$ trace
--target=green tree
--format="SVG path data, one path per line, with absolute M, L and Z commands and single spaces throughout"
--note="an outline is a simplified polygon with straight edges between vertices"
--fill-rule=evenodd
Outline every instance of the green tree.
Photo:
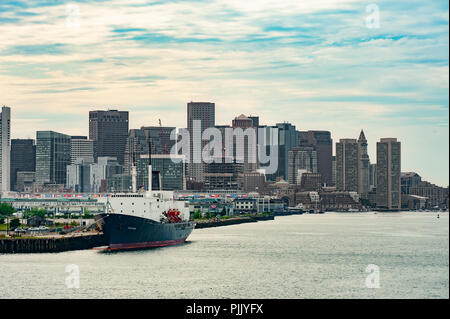
M 31 210 L 29 209 L 25 210 L 23 214 L 23 218 L 27 219 L 32 217 L 34 216 L 38 216 L 45 219 L 47 212 L 45 209 L 33 208 Z
M 14 230 L 15 229 L 20 226 L 20 220 L 17 218 L 15 218 L 11 220 L 9 224 L 10 225 L 10 229 Z
M 16 212 L 15 208 L 13 208 L 10 204 L 6 203 L 0 203 L 0 216 L 4 217 L 9 216 Z
M 202 217 L 202 215 L 200 211 L 198 210 L 193 213 L 193 218 L 196 219 L 201 219 Z

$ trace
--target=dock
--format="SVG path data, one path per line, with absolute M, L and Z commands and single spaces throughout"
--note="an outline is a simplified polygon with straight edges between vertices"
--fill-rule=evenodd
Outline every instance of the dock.
M 75 250 L 91 249 L 92 248 L 106 245 L 106 241 L 102 233 L 90 233 L 86 234 L 83 234 L 47 236 L 43 236 L 31 238 L 23 238 L 19 237 L 9 238 L 0 238 L 0 254 L 9 253 L 51 253 Z

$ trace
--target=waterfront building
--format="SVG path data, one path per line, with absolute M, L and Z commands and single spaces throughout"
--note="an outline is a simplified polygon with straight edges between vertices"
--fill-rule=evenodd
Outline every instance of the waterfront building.
M 225 161 L 225 157 L 222 157 L 222 162 L 214 161 L 211 163 L 206 164 L 206 171 L 204 174 L 205 181 L 204 184 L 204 188 L 208 190 L 242 190 L 243 179 L 244 173 L 244 164 L 238 162 L 234 159 Z
M 187 105 L 187 127 L 190 137 L 190 157 L 188 165 L 188 170 L 189 178 L 197 182 L 204 182 L 205 164 L 202 158 L 202 151 L 209 141 L 202 141 L 202 134 L 204 130 L 215 126 L 215 104 L 208 102 L 189 102 Z M 194 125 L 194 121 L 199 121 L 198 127 Z
M 75 164 L 77 161 L 82 160 L 86 162 L 93 163 L 94 161 L 94 141 L 87 139 L 87 136 L 71 136 L 71 146 L 70 150 L 71 158 L 71 164 Z
M 243 174 L 243 191 L 246 192 L 256 192 L 264 194 L 266 191 L 266 178 L 265 174 L 258 172 L 249 172 Z
M 395 138 L 382 138 L 377 144 L 377 188 L 376 186 L 377 199 L 376 203 L 378 208 L 384 210 L 401 210 L 401 143 Z
M 10 171 L 11 175 L 11 190 L 18 191 L 17 182 L 17 174 L 20 172 L 35 172 L 36 168 L 36 150 L 35 141 L 32 139 L 11 139 L 11 167 Z
M 449 187 L 444 188 L 431 183 L 426 181 L 421 181 L 416 185 L 412 185 L 409 189 L 409 195 L 413 195 L 427 198 L 427 208 L 432 208 L 449 209 Z
M 71 136 L 52 131 L 37 131 L 36 136 L 36 183 L 40 185 L 49 184 L 53 184 L 66 185 L 66 169 L 67 165 L 70 165 L 70 150 Z
M 413 187 L 417 187 L 422 181 L 422 179 L 420 175 L 414 172 L 402 172 L 401 175 L 401 193 L 407 195 L 411 194 L 410 193 L 410 189 Z
M 11 162 L 10 158 L 11 154 L 11 144 L 10 140 L 11 122 L 11 111 L 9 107 L 3 105 L 0 115 L 0 192 L 8 192 L 10 189 L 10 173 L 10 168 Z
M 317 173 L 306 172 L 301 175 L 300 189 L 306 191 L 318 191 L 321 189 L 322 183 L 322 179 L 321 174 Z
M 331 133 L 328 131 L 317 131 L 314 130 L 310 131 L 298 131 L 299 146 L 304 147 L 313 147 L 317 154 L 317 173 L 321 174 L 324 183 L 328 185 L 333 185 L 332 165 L 332 161 L 333 141 L 331 137 Z
M 297 184 L 298 180 L 301 180 L 301 176 L 299 179 L 298 173 L 299 171 L 303 172 L 304 171 L 311 173 L 318 173 L 317 151 L 312 147 L 293 147 L 288 153 L 288 179 L 287 179 L 290 184 Z
M 94 142 L 94 158 L 96 161 L 98 157 L 114 157 L 118 159 L 119 164 L 123 165 L 124 161 L 125 147 L 128 135 L 129 123 L 129 115 L 128 111 L 109 110 L 105 111 L 96 110 L 98 111 L 89 111 L 89 139 Z

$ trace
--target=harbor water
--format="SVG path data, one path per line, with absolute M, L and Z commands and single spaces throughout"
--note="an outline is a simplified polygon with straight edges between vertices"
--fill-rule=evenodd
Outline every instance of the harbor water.
M 215 298 L 437 298 L 449 298 L 449 213 L 423 212 L 380 213 L 327 213 L 319 215 L 308 214 L 278 217 L 274 220 L 220 227 L 195 229 L 184 245 L 133 251 L 111 252 L 91 250 L 36 254 L 0 254 L 0 298 Z

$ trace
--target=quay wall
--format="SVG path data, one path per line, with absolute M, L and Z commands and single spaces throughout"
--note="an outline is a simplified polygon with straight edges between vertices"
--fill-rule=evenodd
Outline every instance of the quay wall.
M 90 249 L 96 247 L 107 245 L 103 234 L 94 234 L 90 235 L 86 235 L 70 237 L 50 238 L 0 238 L 0 254 L 5 253 L 47 253 L 60 252 L 74 250 Z

